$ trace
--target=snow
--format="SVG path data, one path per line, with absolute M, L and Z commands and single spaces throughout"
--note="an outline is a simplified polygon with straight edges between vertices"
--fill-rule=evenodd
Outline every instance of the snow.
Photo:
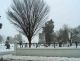
M 10 49 L 6 49 L 6 47 L 4 43 L 3 43 L 1 44 L 0 45 L 0 52 L 5 52 L 14 51 L 14 44 L 10 44 Z
M 2 56 L 4 59 L 13 59 L 14 61 L 18 61 L 18 60 L 20 61 L 20 60 L 22 61 L 25 60 L 26 61 L 27 60 L 28 61 L 28 60 L 32 60 L 32 61 L 80 61 L 80 58 L 74 58 L 74 57 L 70 57 L 70 58 L 69 57 L 17 56 L 11 54 L 8 55 L 4 55 Z M 0 44 L 0 53 L 2 53 L 2 52 L 11 52 L 11 51 L 14 51 L 14 44 L 10 44 L 11 48 L 10 49 L 6 49 L 5 44 Z M 66 46 L 65 47 L 58 47 L 56 46 L 56 48 L 76 48 L 75 46 L 72 46 L 72 47 L 66 47 Z M 38 47 L 38 48 L 45 48 L 44 46 Z M 52 47 L 47 47 L 47 48 L 52 48 Z M 80 48 L 80 46 L 77 47 Z M 34 47 L 32 46 L 34 48 Z M 54 47 L 53 47 L 54 48 Z
M 10 55 L 6 55 L 2 57 L 5 59 L 13 59 L 14 61 L 17 60 L 15 61 L 20 60 L 18 61 L 22 60 L 21 61 L 25 60 L 26 61 L 26 60 L 39 61 L 80 61 L 80 58 L 74 58 L 62 57 L 48 57 L 36 56 L 18 56 Z

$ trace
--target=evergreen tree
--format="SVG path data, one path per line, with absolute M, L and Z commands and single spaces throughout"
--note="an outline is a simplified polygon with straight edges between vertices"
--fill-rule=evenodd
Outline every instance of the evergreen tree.
M 43 31 L 45 34 L 45 39 L 47 44 L 50 45 L 53 40 L 52 40 L 54 29 L 53 31 L 54 27 L 54 22 L 52 20 L 51 18 L 51 20 L 46 23 L 45 22 L 45 27 L 43 27 Z

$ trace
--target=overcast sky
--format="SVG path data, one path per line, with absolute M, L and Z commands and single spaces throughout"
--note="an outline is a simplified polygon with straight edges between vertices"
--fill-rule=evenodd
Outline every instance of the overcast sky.
M 50 18 L 52 18 L 54 22 L 55 26 L 55 30 L 57 30 L 62 27 L 62 25 L 66 24 L 70 26 L 71 27 L 75 27 L 79 25 L 80 25 L 80 0 L 45 0 L 48 5 L 49 5 L 50 9 L 49 19 Z M 1 34 L 7 36 L 12 36 L 16 34 L 17 34 L 17 32 L 14 26 L 10 24 L 7 18 L 6 13 L 7 10 L 10 6 L 12 0 L 0 0 L 0 15 L 3 17 L 0 19 L 0 23 L 3 23 L 3 27 L 0 31 Z

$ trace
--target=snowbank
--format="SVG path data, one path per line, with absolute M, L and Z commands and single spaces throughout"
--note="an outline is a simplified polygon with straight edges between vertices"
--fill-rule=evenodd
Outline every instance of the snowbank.
M 20 60 L 18 61 L 23 60 L 27 60 L 40 61 L 80 61 L 80 58 L 73 58 L 61 57 L 48 57 L 36 56 L 16 56 L 10 55 L 6 55 L 2 57 L 5 59 L 9 59 Z
M 14 51 L 14 44 L 10 44 L 10 49 L 6 49 L 6 48 L 5 44 L 0 44 L 0 52 L 5 52 Z

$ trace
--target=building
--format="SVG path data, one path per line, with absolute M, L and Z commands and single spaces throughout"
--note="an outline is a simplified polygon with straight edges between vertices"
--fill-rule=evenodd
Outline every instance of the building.
M 39 33 L 39 42 L 37 43 L 45 43 L 45 34 L 43 33 Z

